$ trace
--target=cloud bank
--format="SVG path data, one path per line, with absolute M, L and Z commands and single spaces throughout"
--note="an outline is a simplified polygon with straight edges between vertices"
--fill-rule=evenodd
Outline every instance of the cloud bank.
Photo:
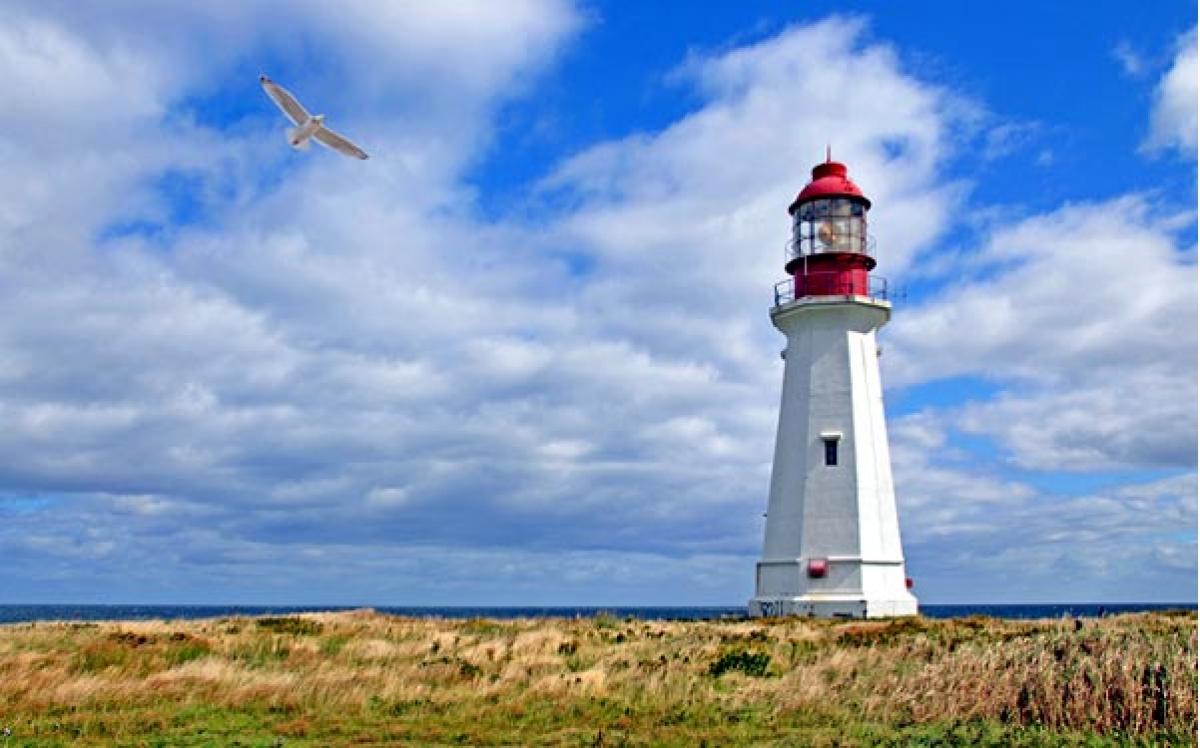
M 1137 593 L 1124 564 L 1156 563 L 1165 598 L 1177 599 L 1195 556 L 1195 253 L 1145 194 L 1071 206 L 988 228 L 978 246 L 945 250 L 971 189 L 944 166 L 981 125 L 981 105 L 909 72 L 861 19 L 833 18 L 728 50 L 693 53 L 670 77 L 700 98 L 697 108 L 666 127 L 600 143 L 564 158 L 531 189 L 522 216 L 483 217 L 483 196 L 463 176 L 498 146 L 491 117 L 506 100 L 527 95 L 585 23 L 562 2 L 408 8 L 380 19 L 377 5 L 260 2 L 173 8 L 119 2 L 104 14 L 70 4 L 23 4 L 0 32 L 1 93 L 22 115 L 0 121 L 0 160 L 23 190 L 0 208 L 0 538 L 9 562 L 0 576 L 16 599 L 472 604 L 739 602 L 748 595 L 759 545 L 781 371 L 778 338 L 765 317 L 789 225 L 784 211 L 828 139 L 878 206 L 871 212 L 884 274 L 918 278 L 936 261 L 941 281 L 928 298 L 899 309 L 885 336 L 884 378 L 895 391 L 975 378 L 993 383 L 979 396 L 897 417 L 893 436 L 906 546 L 934 595 L 957 600 L 977 589 L 964 569 L 1005 575 L 1004 557 L 1037 559 L 1032 582 L 999 589 L 996 599 L 1033 599 L 1070 573 L 1086 597 Z M 256 74 L 266 69 L 308 101 L 319 103 L 374 156 L 366 165 L 292 155 L 283 142 L 280 117 L 257 89 Z M 1112 482 L 1081 493 L 1049 490 L 1037 473 L 1118 470 Z M 986 461 L 962 451 L 967 439 L 989 442 Z M 130 33 L 135 15 L 157 33 Z
M 1151 115 L 1150 132 L 1144 146 L 1152 151 L 1174 149 L 1195 159 L 1197 146 L 1197 34 L 1194 26 L 1191 31 L 1181 36 L 1177 42 L 1177 48 L 1173 62 L 1156 87 Z

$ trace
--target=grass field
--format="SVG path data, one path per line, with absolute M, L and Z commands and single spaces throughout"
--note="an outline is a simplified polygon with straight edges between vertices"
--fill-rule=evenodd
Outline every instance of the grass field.
M 358 611 L 278 617 L 142 622 L 20 624 L 0 627 L 0 746 L 109 745 L 150 746 L 516 745 L 616 746 L 624 745 L 1013 746 L 1195 745 L 1197 725 L 1197 640 L 1195 613 L 1125 615 L 1099 619 L 1022 622 L 980 618 L 836 622 L 799 620 L 675 622 L 624 620 L 603 616 L 579 619 L 459 620 L 400 618 Z

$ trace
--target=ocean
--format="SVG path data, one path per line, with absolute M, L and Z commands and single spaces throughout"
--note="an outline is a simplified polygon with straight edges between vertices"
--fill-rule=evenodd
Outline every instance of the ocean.
M 463 618 L 588 617 L 606 613 L 620 618 L 688 620 L 746 617 L 745 606 L 687 607 L 593 606 L 539 607 L 297 606 L 211 605 L 37 605 L 0 604 L 0 624 L 60 620 L 80 621 L 174 619 L 193 619 L 238 616 L 280 615 L 304 612 L 350 610 L 368 607 L 385 614 L 420 617 Z M 1071 617 L 1097 617 L 1121 613 L 1172 610 L 1196 610 L 1196 603 L 1064 603 L 1060 604 L 975 604 L 920 605 L 920 614 L 933 618 L 946 618 L 979 615 L 1008 619 L 1029 619 Z

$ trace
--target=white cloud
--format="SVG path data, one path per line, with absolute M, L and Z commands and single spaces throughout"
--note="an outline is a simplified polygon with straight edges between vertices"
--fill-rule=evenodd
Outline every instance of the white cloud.
M 919 534 L 945 534 L 953 529 L 944 523 L 947 519 L 959 516 L 966 510 L 971 514 L 989 505 L 999 510 L 1012 503 L 1027 500 L 1036 493 L 1032 488 L 1018 481 L 999 478 L 984 471 L 972 468 L 978 457 L 953 446 L 947 431 L 950 421 L 942 411 L 929 410 L 899 418 L 891 424 L 889 431 L 894 469 L 904 507 L 911 511 L 905 512 L 906 528 L 923 528 Z
M 169 49 L 124 33 L 122 4 L 108 18 L 64 10 L 53 31 L 102 67 L 111 50 L 134 48 L 158 86 L 114 128 L 130 166 L 79 182 L 66 205 L 50 191 L 16 217 L 26 231 L 1 254 L 0 403 L 6 423 L 0 476 L 8 493 L 77 494 L 85 505 L 113 493 L 210 507 L 223 536 L 267 543 L 441 544 L 462 548 L 581 548 L 670 559 L 753 552 L 758 543 L 778 377 L 775 339 L 762 315 L 788 223 L 782 210 L 803 181 L 822 127 L 745 129 L 780 104 L 837 104 L 842 118 L 850 107 L 880 106 L 871 95 L 835 102 L 826 84 L 801 74 L 814 45 L 912 116 L 907 122 L 849 127 L 839 148 L 872 194 L 903 191 L 929 221 L 894 237 L 893 266 L 938 229 L 944 199 L 933 166 L 943 131 L 944 94 L 903 75 L 885 48 L 855 46 L 856 25 L 840 21 L 788 32 L 756 49 L 693 61 L 688 73 L 712 99 L 697 113 L 645 142 L 622 141 L 572 159 L 547 184 L 580 193 L 579 208 L 547 228 L 479 224 L 460 205 L 466 193 L 453 175 L 488 142 L 484 111 L 574 28 L 551 3 L 521 41 L 489 45 L 445 31 L 446 43 L 465 45 L 488 64 L 445 67 L 441 99 L 472 100 L 393 121 L 358 120 L 399 148 L 359 166 L 314 156 L 296 165 L 271 131 L 278 117 L 262 98 L 262 118 L 217 132 L 201 115 L 182 123 L 176 112 L 244 55 L 272 42 L 247 30 L 198 70 L 188 44 Z M 404 65 L 438 70 L 448 52 L 430 37 L 408 46 L 400 23 L 394 58 L 363 66 L 331 102 L 382 103 L 376 112 L 398 111 L 381 92 L 406 76 Z M 174 225 L 171 202 L 146 185 L 167 169 L 193 169 L 202 188 L 228 178 L 195 225 Z M 259 19 L 277 6 L 217 6 L 147 19 L 168 40 L 186 23 L 215 35 L 227 20 Z M 368 54 L 312 20 L 319 12 L 302 3 L 283 22 L 356 59 Z M 164 223 L 163 238 L 123 234 L 92 242 L 104 225 L 130 218 Z M 628 165 L 601 167 L 616 192 L 597 198 L 586 187 L 603 152 Z M 489 26 L 490 11 L 472 19 L 473 33 L 509 38 L 520 12 Z M 593 271 L 575 275 L 559 259 L 562 248 L 591 256 Z M 96 143 L 83 139 L 62 158 L 102 163 Z M 41 118 L 48 133 L 75 116 L 67 104 Z M 722 584 L 739 590 L 749 575 L 731 567 Z M 68 517 L 57 503 L 38 514 L 51 525 Z M 661 198 L 645 198 L 650 177 L 662 181 Z M 117 531 L 101 511 L 91 517 L 104 532 Z M 262 158 L 275 178 L 261 182 Z M 789 76 L 772 68 L 791 59 Z M 446 10 L 450 28 L 463 21 Z
M 1175 470 L 1166 477 L 1151 479 L 1093 472 L 1103 487 L 1091 490 L 1062 491 L 1036 487 L 1024 479 L 1002 478 L 993 458 L 955 445 L 953 413 L 947 409 L 930 409 L 894 420 L 889 430 L 908 569 L 916 578 L 918 596 L 926 602 L 959 601 L 985 603 L 1132 601 L 1137 600 L 1176 602 L 1191 599 L 1196 576 L 1196 472 Z
M 1194 27 L 1177 41 L 1177 50 L 1172 66 L 1163 76 L 1156 87 L 1150 122 L 1150 132 L 1144 144 L 1147 149 L 1154 151 L 1176 149 L 1185 155 L 1195 156 L 1197 145 L 1197 33 Z
M 1112 54 L 1127 75 L 1134 76 L 1141 74 L 1145 68 L 1146 64 L 1141 55 L 1136 51 L 1131 43 L 1126 40 L 1121 40 L 1113 49 Z
M 837 18 L 810 26 L 792 29 L 761 43 L 713 57 L 694 57 L 675 77 L 696 84 L 709 99 L 702 108 L 658 133 L 636 135 L 589 149 L 562 165 L 543 186 L 569 190 L 587 203 L 566 225 L 571 237 L 594 246 L 602 260 L 648 269 L 669 268 L 686 281 L 693 272 L 743 293 L 779 271 L 788 227 L 782 212 L 806 180 L 808 167 L 824 158 L 824 146 L 832 139 L 833 156 L 852 165 L 852 176 L 877 204 L 874 217 L 883 265 L 889 272 L 900 273 L 920 246 L 931 241 L 944 225 L 957 186 L 942 184 L 936 166 L 948 147 L 949 129 L 964 118 L 969 106 L 949 93 L 905 75 L 887 45 L 862 45 L 863 23 Z M 743 247 L 736 263 L 730 262 L 734 245 Z
M 681 558 L 631 550 L 497 548 L 361 540 L 256 537 L 220 518 L 164 508 L 146 511 L 147 497 L 95 497 L 61 502 L 54 506 L 62 521 L 50 526 L 38 514 L 6 515 L 0 527 L 0 547 L 5 548 L 6 570 L 19 570 L 4 587 L 10 597 L 33 602 L 112 602 L 113 590 L 135 591 L 139 601 L 153 603 L 208 602 L 253 604 L 380 605 L 571 605 L 672 604 L 685 600 L 721 605 L 731 599 L 727 571 L 752 566 L 752 560 L 729 554 L 700 552 Z
M 873 200 L 882 273 L 903 275 L 947 227 L 966 190 L 939 171 L 973 108 L 951 93 L 905 73 L 888 45 L 865 43 L 863 22 L 841 19 L 791 29 L 755 45 L 692 58 L 675 76 L 702 96 L 697 109 L 666 128 L 591 147 L 558 165 L 539 187 L 572 207 L 538 223 L 482 222 L 460 174 L 490 146 L 492 107 L 523 91 L 578 27 L 578 15 L 562 3 L 397 6 L 379 23 L 377 4 L 220 3 L 180 6 L 109 3 L 108 7 L 30 2 L 0 33 L 0 56 L 24 73 L 0 84 L 29 114 L 21 123 L 0 122 L 0 151 L 11 179 L 30 188 L 0 212 L 0 423 L 0 496 L 0 507 L 23 506 L 0 536 L 16 565 L 69 591 L 75 547 L 102 561 L 75 576 L 101 587 L 134 578 L 165 600 L 184 599 L 164 574 L 215 590 L 277 589 L 283 601 L 314 568 L 327 592 L 450 602 L 599 601 L 546 592 L 610 588 L 630 599 L 660 602 L 664 586 L 689 599 L 740 600 L 747 591 L 760 538 L 780 374 L 779 339 L 765 319 L 771 281 L 781 272 L 787 206 L 828 140 Z M 1110 373 L 1115 344 L 1157 357 L 1174 336 L 1137 325 L 1187 301 L 1166 229 L 1134 198 L 1117 225 L 1086 209 L 1031 222 L 986 246 L 980 258 L 1004 271 L 934 306 L 899 313 L 885 365 L 904 383 L 977 371 L 971 357 L 1010 355 L 999 374 L 1014 381 L 1059 382 L 1089 362 Z M 938 507 L 951 497 L 978 506 L 1037 494 L 1018 482 L 914 456 L 919 424 L 908 422 L 897 437 L 897 475 L 914 498 L 916 540 L 950 535 Z M 253 78 L 270 61 L 272 73 L 338 118 L 374 155 L 365 165 L 313 153 L 296 160 L 277 137 L 281 122 Z M 1060 347 L 1065 340 L 1040 329 L 1075 287 L 1035 273 L 1059 273 L 1040 258 L 1045 245 L 1072 264 L 1122 318 L 1094 329 L 1076 312 L 1077 347 L 1022 362 L 1019 322 Z M 1158 294 L 1129 304 L 1088 263 L 1117 266 L 1109 235 L 1146 258 L 1137 277 Z M 985 408 L 1022 424 L 1050 389 L 956 413 L 957 426 L 1001 438 Z M 245 85 L 246 113 L 222 120 L 206 110 L 206 96 Z M 114 98 L 109 127 L 93 132 L 82 118 L 97 91 Z M 72 81 L 44 101 L 25 94 L 27 83 L 58 69 Z M 994 328 L 965 349 L 947 353 L 978 308 Z M 997 319 L 971 292 L 1008 298 L 1017 316 Z M 946 433 L 929 427 L 925 447 L 952 454 Z M 39 154 L 25 148 L 27 134 L 62 144 Z M 163 175 L 182 175 L 184 195 L 164 194 Z M 1063 228 L 1083 233 L 1076 243 L 1055 244 Z M 293 39 L 303 39 L 316 58 L 300 60 Z M 572 270 L 563 256 L 584 257 L 586 271 Z M 348 579 L 398 580 L 374 589 Z M 172 215 L 189 200 L 197 218 Z M 512 597 L 488 598 L 487 589 L 515 590 Z M 1016 292 L 1032 284 L 1035 304 Z
M 389 508 L 400 507 L 409 502 L 409 492 L 404 488 L 374 488 L 367 494 L 367 503 L 370 505 L 383 508 Z
M 1106 381 L 1092 377 L 1061 389 L 1028 393 L 1005 394 L 989 402 L 966 405 L 956 419 L 962 431 L 994 437 L 1018 465 L 1031 469 L 1088 471 L 1139 468 L 1173 468 L 1194 464 L 1196 449 L 1194 409 L 1189 407 L 1196 402 L 1195 380 L 1184 371 L 1158 366 L 1147 372 L 1134 365 L 1135 370 Z
M 1002 506 L 952 502 L 939 509 L 910 513 L 916 520 L 905 532 L 909 568 L 919 568 L 928 582 L 923 591 L 919 575 L 917 593 L 943 599 L 953 596 L 972 602 L 1154 601 L 1177 602 L 1189 599 L 1196 585 L 1196 475 L 1192 473 L 1145 483 L 1133 483 L 1076 496 L 1058 496 L 1046 493 L 1009 496 Z
M 984 160 L 991 160 L 1008 156 L 1029 145 L 1042 129 L 1039 124 L 1030 122 L 1006 122 L 997 125 L 988 130 L 985 137 L 983 155 Z
M 48 120 L 59 124 L 58 133 L 63 134 L 62 126 L 72 126 L 71 135 L 77 138 L 87 133 L 103 137 L 105 128 L 140 118 L 160 116 L 166 106 L 162 99 L 165 71 L 159 70 L 129 49 L 96 50 L 86 41 L 47 19 L 17 17 L 15 23 L 7 24 L 0 34 L 0 63 L 5 67 L 6 128 L 20 127 L 19 133 L 27 137 L 37 134 Z
M 916 306 L 901 306 L 885 335 L 889 354 L 882 359 L 888 382 L 931 388 L 954 379 L 981 382 L 973 396 L 898 419 L 892 430 L 894 463 L 910 567 L 929 578 L 916 591 L 934 599 L 968 595 L 967 590 L 988 590 L 987 599 L 1017 602 L 1118 599 L 1186 600 L 1190 597 L 1195 578 L 1196 330 L 1195 247 L 1180 244 L 1178 230 L 1194 218 L 1166 213 L 1146 195 L 1134 195 L 1100 203 L 1066 205 L 1051 213 L 995 224 L 977 251 L 964 253 L 952 264 L 958 271 L 943 292 Z M 1039 488 L 1040 483 L 1072 485 L 1060 477 L 1071 470 L 1112 487 L 1089 492 Z M 999 447 L 998 454 L 976 443 L 979 436 Z M 1172 476 L 1147 482 L 1146 473 Z
M 1188 467 L 1195 462 L 1196 301 L 1194 248 L 1177 246 L 1178 215 L 1161 216 L 1145 196 L 1132 196 L 1097 204 L 1068 205 L 1055 212 L 996 229 L 979 252 L 962 257 L 961 266 L 976 269 L 976 276 L 952 283 L 945 294 L 898 314 L 887 335 L 891 346 L 885 364 L 889 383 L 902 385 L 963 376 L 984 378 L 1009 388 L 995 399 L 966 406 L 956 417 L 961 429 L 998 438 L 1020 465 L 1031 468 L 1081 470 L 1153 466 Z

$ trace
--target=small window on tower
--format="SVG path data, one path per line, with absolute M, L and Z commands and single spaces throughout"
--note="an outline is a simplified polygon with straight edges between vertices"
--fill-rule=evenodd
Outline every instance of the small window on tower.
M 838 463 L 838 440 L 827 438 L 824 439 L 825 461 L 825 466 L 836 466 Z

